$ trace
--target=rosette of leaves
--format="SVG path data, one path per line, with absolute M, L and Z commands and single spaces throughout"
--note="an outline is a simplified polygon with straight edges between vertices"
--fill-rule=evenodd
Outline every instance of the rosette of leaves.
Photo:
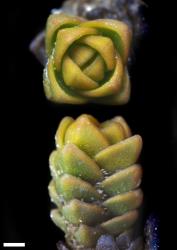
M 56 149 L 50 154 L 50 167 L 52 179 L 49 185 L 49 192 L 52 202 L 54 202 L 57 208 L 51 211 L 51 218 L 58 227 L 65 232 L 65 237 L 68 245 L 73 249 L 85 249 L 90 248 L 94 249 L 98 238 L 102 235 L 108 234 L 115 237 L 126 231 L 133 229 L 137 221 L 139 214 L 139 208 L 142 202 L 143 196 L 142 192 L 139 186 L 141 182 L 142 172 L 140 165 L 136 164 L 142 148 L 142 138 L 138 135 L 132 136 L 129 128 L 123 117 L 116 117 L 110 120 L 100 123 L 93 117 L 89 115 L 81 115 L 75 120 L 70 117 L 65 117 L 60 123 L 55 137 L 56 143 Z
M 79 17 L 67 16 L 69 15 L 61 14 L 53 14 L 49 16 L 47 23 L 45 38 L 46 50 L 48 61 L 44 71 L 44 86 L 46 95 L 49 100 L 58 103 L 82 104 L 87 102 L 109 104 L 123 104 L 128 101 L 130 93 L 130 85 L 129 78 L 126 66 L 127 62 L 131 39 L 131 32 L 127 25 L 120 21 L 108 19 L 100 19 L 89 21 L 87 21 Z

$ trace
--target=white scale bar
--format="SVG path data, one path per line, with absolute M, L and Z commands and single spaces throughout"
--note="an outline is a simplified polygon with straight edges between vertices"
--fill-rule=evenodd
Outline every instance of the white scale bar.
M 3 243 L 3 247 L 25 247 L 25 243 Z

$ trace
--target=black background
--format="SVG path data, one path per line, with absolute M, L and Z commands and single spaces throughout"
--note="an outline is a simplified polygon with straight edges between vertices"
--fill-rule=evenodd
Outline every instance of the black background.
M 39 247 L 43 249 L 56 249 L 55 244 L 58 240 L 63 238 L 63 234 L 51 222 L 49 215 L 51 205 L 49 200 L 47 186 L 50 179 L 48 164 L 49 153 L 54 149 L 54 135 L 60 120 L 67 115 L 76 117 L 82 113 L 89 113 L 94 115 L 101 121 L 108 119 L 116 115 L 122 115 L 129 123 L 134 133 L 142 134 L 144 145 L 141 160 L 144 171 L 144 175 L 142 187 L 145 194 L 144 217 L 153 211 L 160 217 L 161 249 L 171 250 L 175 249 L 176 233 L 174 228 L 177 211 L 175 201 L 177 194 L 177 159 L 176 155 L 177 143 L 176 95 L 177 73 L 176 41 L 175 10 L 174 1 L 145 1 L 149 6 L 145 11 L 145 17 L 148 27 L 137 49 L 134 50 L 134 57 L 130 71 L 132 86 L 131 100 L 128 105 L 120 107 L 97 106 L 93 105 L 81 106 L 54 106 L 47 101 L 43 93 L 42 78 L 42 67 L 28 49 L 29 43 L 38 32 L 44 27 L 46 19 L 51 9 L 60 6 L 61 1 L 47 0 L 40 5 L 37 1 L 11 1 L 8 7 L 9 16 L 8 61 L 8 109 L 5 120 L 7 129 L 6 135 L 7 147 L 5 147 L 5 162 L 2 166 L 5 171 L 5 182 L 3 186 L 4 196 L 4 237 L 3 242 L 26 242 L 27 248 L 32 249 Z

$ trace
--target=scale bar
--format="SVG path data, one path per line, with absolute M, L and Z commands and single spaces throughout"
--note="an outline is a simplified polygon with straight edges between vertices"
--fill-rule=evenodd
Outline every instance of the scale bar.
M 25 243 L 3 243 L 3 247 L 25 247 Z

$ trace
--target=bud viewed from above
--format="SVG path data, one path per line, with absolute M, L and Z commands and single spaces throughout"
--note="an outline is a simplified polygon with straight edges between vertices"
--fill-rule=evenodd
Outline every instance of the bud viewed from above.
M 48 59 L 44 72 L 44 87 L 47 98 L 56 103 L 60 103 L 81 104 L 89 102 L 94 103 L 111 104 L 124 104 L 128 102 L 130 94 L 130 85 L 129 78 L 126 66 L 128 57 L 131 40 L 131 32 L 127 25 L 120 21 L 108 19 L 99 19 L 91 21 L 87 21 L 79 17 L 75 17 L 60 13 L 61 14 L 53 14 L 49 16 L 47 23 L 45 36 L 46 52 Z

